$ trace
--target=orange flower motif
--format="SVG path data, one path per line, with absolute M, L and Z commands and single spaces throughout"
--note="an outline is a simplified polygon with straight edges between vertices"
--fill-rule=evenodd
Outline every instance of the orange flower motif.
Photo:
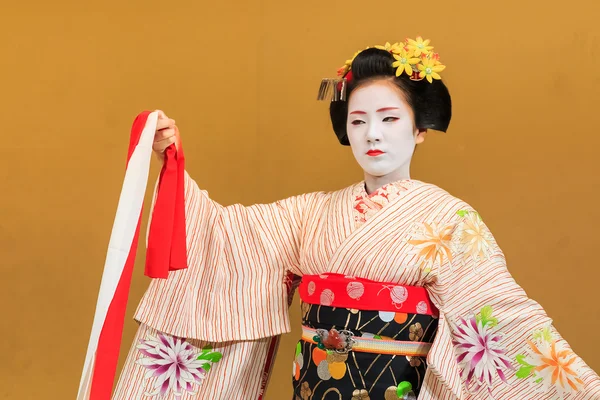
M 550 378 L 550 383 L 558 388 L 562 391 L 568 389 L 567 385 L 575 391 L 579 390 L 578 385 L 583 385 L 583 381 L 579 378 L 577 373 L 573 369 L 574 364 L 578 359 L 571 349 L 564 349 L 557 352 L 555 339 L 549 346 L 543 344 L 538 347 L 534 342 L 527 340 L 528 343 L 534 353 L 533 357 L 536 361 L 531 364 L 536 365 L 535 370 L 538 374 L 546 379 Z
M 584 383 L 581 378 L 582 360 L 562 341 L 557 340 L 552 327 L 548 325 L 542 329 L 535 331 L 532 336 L 532 340 L 526 340 L 531 350 L 528 354 L 517 354 L 516 361 L 520 366 L 515 376 L 520 379 L 533 379 L 535 383 L 541 386 L 541 390 L 547 392 L 554 388 L 559 396 L 563 397 L 568 394 L 579 392 Z
M 409 240 L 409 244 L 413 245 L 418 255 L 422 260 L 422 266 L 427 272 L 430 268 L 437 261 L 441 267 L 445 259 L 451 262 L 452 258 L 451 248 L 452 234 L 455 227 L 453 224 L 443 224 L 439 225 L 435 223 L 423 223 L 421 229 L 415 234 L 413 239 Z

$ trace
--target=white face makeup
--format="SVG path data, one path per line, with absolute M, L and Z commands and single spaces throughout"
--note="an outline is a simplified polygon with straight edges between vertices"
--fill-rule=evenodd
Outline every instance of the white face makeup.
M 391 182 L 410 178 L 410 164 L 416 144 L 421 143 L 424 139 L 424 134 L 415 129 L 413 111 L 404 99 L 400 91 L 393 83 L 383 80 L 379 80 L 361 86 L 352 92 L 348 104 L 347 134 L 354 156 L 365 173 L 365 178 L 368 188 L 370 182 L 376 181 L 378 187 Z

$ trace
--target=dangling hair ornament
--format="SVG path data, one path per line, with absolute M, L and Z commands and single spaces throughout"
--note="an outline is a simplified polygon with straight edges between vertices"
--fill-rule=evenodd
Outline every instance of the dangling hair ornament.
M 390 52 L 396 60 L 392 65 L 396 70 L 396 76 L 398 77 L 404 74 L 408 75 L 412 81 L 416 81 L 427 80 L 430 84 L 435 80 L 441 80 L 440 72 L 447 67 L 441 63 L 438 54 L 433 52 L 433 46 L 430 46 L 430 39 L 424 40 L 419 36 L 415 40 L 407 38 L 404 42 L 400 42 L 392 44 L 388 42 L 384 46 L 378 45 L 374 47 L 378 49 Z M 352 79 L 352 72 L 351 68 L 354 60 L 361 51 L 355 53 L 351 59 L 346 60 L 345 64 L 337 70 L 338 79 L 327 78 L 322 80 L 318 93 L 317 100 L 346 101 L 348 84 Z

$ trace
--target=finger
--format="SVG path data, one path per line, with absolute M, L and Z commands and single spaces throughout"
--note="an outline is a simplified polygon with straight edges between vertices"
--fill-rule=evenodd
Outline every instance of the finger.
M 175 124 L 174 128 L 175 134 L 175 146 L 178 151 L 181 147 L 181 138 L 180 133 L 177 126 Z
M 164 143 L 168 141 L 171 143 L 172 143 L 177 140 L 176 135 L 173 134 L 173 135 L 168 136 L 154 141 L 155 144 L 160 144 Z
M 159 141 L 175 136 L 175 129 L 171 128 L 167 128 L 169 129 L 164 129 L 157 132 L 156 131 L 155 137 L 155 141 Z
M 168 118 L 166 119 L 158 120 L 157 125 L 157 130 L 162 130 L 166 128 L 172 128 L 175 124 L 175 120 Z
M 153 150 L 161 153 L 165 151 L 165 149 L 175 142 L 176 138 L 174 136 L 155 142 L 153 145 Z
M 164 121 L 173 121 L 173 125 L 174 124 L 174 120 L 170 119 L 164 112 L 165 111 L 160 110 L 156 110 L 154 111 L 158 113 L 158 120 L 159 122 Z

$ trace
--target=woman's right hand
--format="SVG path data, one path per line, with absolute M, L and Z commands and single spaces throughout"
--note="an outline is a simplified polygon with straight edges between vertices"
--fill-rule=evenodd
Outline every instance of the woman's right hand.
M 176 125 L 175 124 L 175 120 L 171 119 L 161 110 L 156 110 L 158 114 L 157 128 L 155 134 L 153 145 L 153 149 L 157 156 L 162 160 L 164 151 L 172 144 L 178 145 L 178 139 L 179 133 Z

